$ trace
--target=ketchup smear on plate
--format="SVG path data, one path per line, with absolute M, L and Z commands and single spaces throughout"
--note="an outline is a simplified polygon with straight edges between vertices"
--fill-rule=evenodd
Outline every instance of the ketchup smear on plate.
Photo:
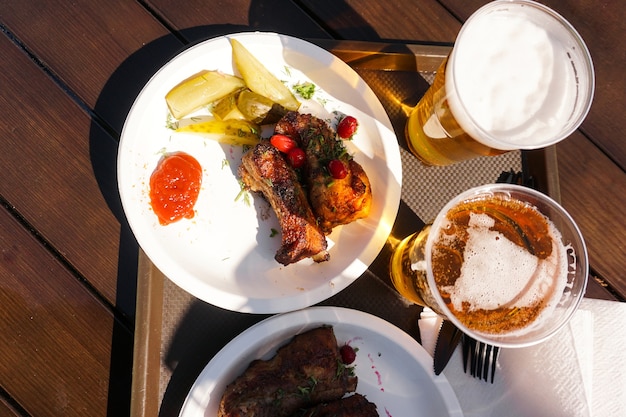
M 183 218 L 189 219 L 194 217 L 194 207 L 199 195 L 202 177 L 202 168 L 198 161 L 189 154 L 182 152 L 175 152 L 162 157 L 150 178 L 150 195 L 151 205 L 161 225 L 167 225 Z

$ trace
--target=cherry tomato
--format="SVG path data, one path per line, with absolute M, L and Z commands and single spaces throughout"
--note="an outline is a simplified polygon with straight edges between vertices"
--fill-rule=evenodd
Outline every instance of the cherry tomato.
M 338 125 L 337 129 L 337 133 L 340 138 L 344 139 L 348 139 L 352 137 L 355 133 L 358 127 L 358 123 L 357 119 L 351 116 L 345 116 Z
M 343 345 L 340 349 L 340 352 L 343 363 L 348 365 L 354 362 L 356 358 L 356 353 L 354 349 L 349 345 L 345 344 L 347 345 Z
M 329 162 L 328 167 L 329 172 L 331 176 L 335 179 L 342 179 L 346 177 L 348 172 L 345 164 L 341 161 L 337 159 L 334 159 Z
M 295 147 L 288 151 L 287 157 L 291 165 L 295 168 L 299 168 L 303 166 L 306 160 L 306 154 L 301 148 Z
M 270 139 L 270 143 L 280 151 L 284 153 L 288 153 L 293 148 L 297 147 L 297 144 L 295 140 L 285 135 L 279 134 L 274 134 Z

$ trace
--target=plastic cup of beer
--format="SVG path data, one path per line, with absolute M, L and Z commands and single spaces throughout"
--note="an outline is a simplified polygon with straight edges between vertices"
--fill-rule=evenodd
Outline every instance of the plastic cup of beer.
M 588 275 L 588 262 L 586 246 L 578 227 L 569 214 L 555 201 L 541 192 L 522 186 L 510 184 L 492 184 L 471 189 L 452 199 L 441 211 L 431 225 L 403 240 L 391 256 L 391 279 L 398 292 L 412 302 L 429 307 L 446 319 L 450 320 L 462 331 L 480 341 L 502 347 L 524 347 L 542 342 L 566 325 L 575 312 L 585 292 Z
M 409 115 L 405 131 L 409 150 L 427 165 L 444 166 L 480 156 L 498 155 L 511 150 L 543 148 L 556 143 L 567 137 L 578 128 L 588 113 L 594 93 L 595 79 L 591 56 L 583 40 L 574 28 L 558 13 L 536 2 L 524 0 L 495 0 L 477 10 L 461 28 L 451 52 L 438 70 L 432 85 Z

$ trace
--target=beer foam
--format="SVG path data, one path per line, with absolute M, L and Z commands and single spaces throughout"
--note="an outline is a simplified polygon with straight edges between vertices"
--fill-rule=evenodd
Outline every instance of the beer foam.
M 470 303 L 469 310 L 483 309 L 494 310 L 499 308 L 528 307 L 548 299 L 559 292 L 556 288 L 562 286 L 563 281 L 567 282 L 568 267 L 566 250 L 560 242 L 560 233 L 551 225 L 550 233 L 554 243 L 551 255 L 545 259 L 540 259 L 506 238 L 503 234 L 489 229 L 496 223 L 488 214 L 471 213 L 468 229 L 468 239 L 465 247 L 460 275 L 453 286 L 447 286 L 443 288 L 450 296 L 454 309 L 463 310 L 463 302 Z M 562 284 L 557 286 L 556 281 Z
M 557 136 L 570 117 L 576 98 L 575 83 L 564 54 L 556 53 L 558 40 L 550 36 L 547 29 L 532 22 L 528 15 L 532 10 L 523 8 L 513 11 L 484 14 L 465 28 L 451 55 L 454 71 L 448 70 L 446 74 L 446 85 L 451 86 L 448 97 L 451 110 L 462 128 L 472 136 L 487 145 L 498 149 L 535 148 Z M 486 137 L 479 131 L 488 132 L 490 137 Z

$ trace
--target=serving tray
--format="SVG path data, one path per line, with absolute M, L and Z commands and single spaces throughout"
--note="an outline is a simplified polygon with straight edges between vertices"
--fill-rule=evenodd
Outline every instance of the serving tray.
M 351 41 L 309 40 L 347 62 L 373 89 L 389 116 L 399 141 L 403 168 L 402 199 L 397 219 L 387 243 L 370 268 L 351 286 L 320 304 L 352 308 L 374 314 L 397 326 L 419 341 L 417 322 L 421 308 L 403 300 L 392 287 L 388 275 L 388 266 L 391 249 L 403 237 L 420 229 L 424 223 L 432 220 L 449 199 L 468 188 L 495 181 L 503 171 L 523 171 L 526 176 L 534 179 L 535 186 L 558 201 L 560 197 L 555 149 L 551 147 L 534 151 L 514 151 L 499 156 L 479 158 L 448 167 L 426 167 L 409 153 L 404 138 L 404 126 L 408 113 L 428 88 L 440 64 L 450 51 L 450 46 L 399 43 L 395 44 Z M 240 332 L 269 316 L 227 311 L 196 299 L 168 280 L 140 250 L 138 268 L 137 299 L 131 410 L 131 417 L 168 416 L 177 415 L 188 392 L 199 373 L 214 355 Z

